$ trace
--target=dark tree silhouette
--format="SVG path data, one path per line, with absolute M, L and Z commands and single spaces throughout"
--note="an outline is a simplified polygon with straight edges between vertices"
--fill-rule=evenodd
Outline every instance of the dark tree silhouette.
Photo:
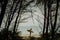
M 1 8 L 0 19 L 0 26 L 1 28 L 1 24 L 5 13 L 7 4 L 8 2 L 8 0 L 1 0 L 1 4 L 2 4 Z
M 8 40 L 8 30 L 9 30 L 9 27 L 12 20 L 13 20 L 13 17 L 16 11 L 17 5 L 18 6 L 19 2 L 21 2 L 18 0 L 18 2 L 15 2 L 15 0 L 13 1 L 13 4 L 10 10 L 10 14 L 8 15 L 9 17 L 7 18 L 7 21 L 8 21 L 8 25 L 7 25 L 7 40 Z M 13 8 L 15 3 L 17 4 L 15 5 L 15 9 L 12 11 Z M 11 12 L 12 11 L 12 12 Z
M 17 23 L 20 11 L 21 11 L 22 5 L 23 0 L 20 0 L 20 4 L 17 17 L 16 18 L 16 19 L 13 31 L 13 40 L 15 40 L 14 35 L 16 32 L 16 23 Z M 20 15 L 21 15 L 21 14 L 20 13 Z
M 44 22 L 43 33 L 43 40 L 44 40 L 44 36 L 46 24 L 46 0 L 44 0 Z
M 52 28 L 52 36 L 51 40 L 54 40 L 55 30 L 57 22 L 57 17 L 58 13 L 59 1 L 60 0 L 55 0 L 57 1 L 56 6 L 56 10 L 55 17 L 54 24 Z

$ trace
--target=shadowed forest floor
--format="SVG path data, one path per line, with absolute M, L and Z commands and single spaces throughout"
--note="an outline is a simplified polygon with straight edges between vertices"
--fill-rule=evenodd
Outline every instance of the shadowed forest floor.
M 42 40 L 42 34 L 41 37 L 34 37 L 24 36 L 20 36 L 16 33 L 14 36 L 13 34 L 10 30 L 8 33 L 8 38 L 9 40 L 13 40 L 13 38 L 16 40 Z M 6 30 L 2 30 L 4 31 L 0 32 L 0 40 L 6 40 L 7 38 Z M 57 38 L 59 40 L 60 40 L 60 33 L 57 33 L 55 40 Z M 51 38 L 49 33 L 49 40 Z M 45 33 L 44 37 L 46 35 Z

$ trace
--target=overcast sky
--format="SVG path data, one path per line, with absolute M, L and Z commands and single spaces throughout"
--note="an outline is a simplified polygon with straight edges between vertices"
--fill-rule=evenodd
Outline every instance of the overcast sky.
M 33 12 L 33 18 L 31 17 L 25 20 L 25 21 L 28 21 L 26 23 L 21 23 L 19 25 L 18 30 L 22 32 L 22 34 L 29 34 L 29 32 L 27 32 L 28 29 L 32 28 L 32 30 L 34 33 L 32 33 L 36 35 L 36 34 L 39 34 L 39 32 L 41 32 L 42 31 L 42 27 L 43 27 L 43 15 L 40 9 L 38 7 L 32 7 L 31 9 L 36 11 L 36 12 Z M 31 13 L 29 12 L 28 13 L 25 13 L 25 15 L 21 18 L 28 17 L 28 16 L 31 16 Z M 37 20 L 39 20 L 42 24 L 39 24 Z M 41 26 L 39 27 L 39 25 Z M 38 19 L 36 20 L 36 19 Z

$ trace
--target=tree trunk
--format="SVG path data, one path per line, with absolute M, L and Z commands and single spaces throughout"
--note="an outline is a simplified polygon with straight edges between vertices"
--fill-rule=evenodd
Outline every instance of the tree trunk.
M 44 0 L 44 22 L 43 33 L 43 40 L 44 40 L 44 35 L 46 24 L 46 0 Z
M 54 25 L 52 29 L 52 36 L 51 40 L 54 40 L 55 30 L 57 22 L 57 18 L 58 10 L 59 4 L 59 0 L 55 0 L 57 1 L 56 6 L 57 4 L 56 8 L 56 12 L 55 16 Z
M 2 0 L 1 3 L 2 4 L 1 8 L 0 19 L 0 26 L 1 28 L 1 24 L 5 13 L 7 4 L 8 2 L 8 0 Z M 3 5 L 2 3 L 3 1 Z

